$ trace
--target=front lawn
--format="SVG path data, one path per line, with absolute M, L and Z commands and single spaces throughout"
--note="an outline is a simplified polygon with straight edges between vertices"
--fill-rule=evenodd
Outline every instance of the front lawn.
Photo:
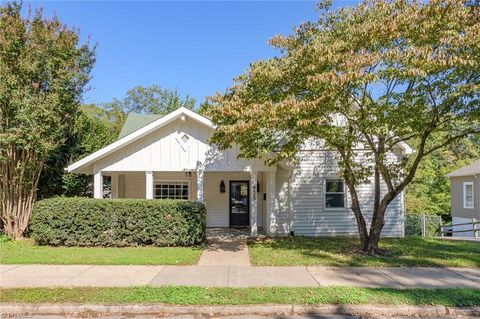
M 306 266 L 310 265 L 333 266 L 423 266 L 446 267 L 480 267 L 480 244 L 471 242 L 442 240 L 430 238 L 410 237 L 395 239 L 381 239 L 380 247 L 389 250 L 393 253 L 393 257 L 372 257 L 361 254 L 359 250 L 359 240 L 344 238 L 311 238 L 293 237 L 261 240 L 249 242 L 250 255 L 252 264 L 256 266 Z
M 60 265 L 75 264 L 110 265 L 192 265 L 196 263 L 203 250 L 201 247 L 130 247 L 126 248 L 102 247 L 94 247 L 90 248 L 82 247 L 63 247 L 37 246 L 25 241 L 9 241 L 5 242 L 0 242 L 0 264 L 56 264 Z
M 189 305 L 224 305 L 257 304 L 378 304 L 395 305 L 404 304 L 458 306 L 480 306 L 480 290 L 472 289 L 407 289 L 401 290 L 382 288 L 323 287 L 317 288 L 212 288 L 190 287 L 132 287 L 130 288 L 34 288 L 0 289 L 0 302 L 9 303 L 103 303 L 159 303 Z

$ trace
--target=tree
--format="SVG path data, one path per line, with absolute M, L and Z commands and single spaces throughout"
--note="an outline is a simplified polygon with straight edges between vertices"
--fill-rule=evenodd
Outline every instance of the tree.
M 193 109 L 195 105 L 195 99 L 188 96 L 182 97 L 177 90 L 172 90 L 163 88 L 155 84 L 149 87 L 137 86 L 127 91 L 126 96 L 122 100 L 116 99 L 106 104 L 104 107 L 112 121 L 115 128 L 116 132 L 120 132 L 127 115 L 131 112 L 146 114 L 167 114 L 181 107 L 185 107 L 189 109 Z
M 96 105 L 82 105 L 68 129 L 63 143 L 50 153 L 46 161 L 39 181 L 37 195 L 38 198 L 45 198 L 62 195 L 69 196 L 92 196 L 92 179 L 91 175 L 66 173 L 64 170 L 68 163 L 80 159 L 85 156 L 92 153 L 114 141 L 117 136 L 104 110 Z
M 442 215 L 443 220 L 450 220 L 451 214 L 450 182 L 446 174 L 465 165 L 469 164 L 480 157 L 480 135 L 475 135 L 459 140 L 445 148 L 436 151 L 422 161 L 412 182 L 406 189 L 405 198 L 406 212 L 409 214 L 431 214 Z
M 293 159 L 307 139 L 322 141 L 338 156 L 339 172 L 344 178 L 351 200 L 350 204 L 357 223 L 362 249 L 367 254 L 381 254 L 386 252 L 378 248 L 386 208 L 412 181 L 420 164 L 425 157 L 463 137 L 479 133 L 480 57 L 480 9 L 460 0 L 434 0 L 429 2 L 410 0 L 367 0 L 357 6 L 332 11 L 322 3 L 318 6 L 322 11 L 317 22 L 308 22 L 295 29 L 292 36 L 276 36 L 271 41 L 272 46 L 281 49 L 281 56 L 252 64 L 247 72 L 236 79 L 236 83 L 223 94 L 218 94 L 211 98 L 212 106 L 209 111 L 213 121 L 218 127 L 211 140 L 224 149 L 236 142 L 241 146 L 240 156 L 251 158 L 275 153 L 272 162 L 287 158 Z M 374 191 L 373 210 L 365 212 L 360 205 L 358 185 L 372 182 Z M 416 144 L 416 151 L 399 162 L 392 161 L 390 154 L 398 154 L 401 143 Z M 371 215 L 371 224 L 367 227 L 365 214 Z
M 70 29 L 56 18 L 44 18 L 40 9 L 23 19 L 21 15 L 21 5 L 17 3 L 4 3 L 0 8 L 0 188 L 1 216 L 5 233 L 16 239 L 22 237 L 27 227 L 36 193 L 38 180 L 48 154 L 62 143 L 65 132 L 77 112 L 80 100 L 94 62 L 94 53 L 88 44 L 80 44 L 78 31 Z

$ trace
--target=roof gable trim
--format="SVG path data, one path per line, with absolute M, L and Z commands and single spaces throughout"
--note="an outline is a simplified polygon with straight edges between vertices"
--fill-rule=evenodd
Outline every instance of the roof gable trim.
M 194 120 L 210 128 L 215 129 L 215 127 L 210 120 L 195 112 L 184 107 L 178 109 L 127 135 L 84 158 L 68 166 L 66 170 L 72 172 L 101 159 L 110 154 L 136 141 L 161 127 L 166 125 L 172 122 L 181 116 L 185 116 Z

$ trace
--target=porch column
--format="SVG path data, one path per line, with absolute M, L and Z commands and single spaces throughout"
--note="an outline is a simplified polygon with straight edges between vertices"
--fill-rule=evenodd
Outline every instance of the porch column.
M 94 174 L 94 198 L 99 199 L 103 198 L 103 176 L 101 172 L 98 172 Z
M 204 172 L 202 168 L 199 168 L 197 171 L 197 201 L 200 202 L 204 202 Z
M 270 234 L 274 232 L 275 230 L 274 224 L 275 220 L 275 203 L 276 181 L 276 171 L 270 171 L 267 173 L 266 194 L 267 198 L 266 199 L 266 215 L 267 213 L 266 219 L 267 223 L 266 228 L 267 233 Z
M 250 221 L 251 235 L 252 237 L 257 236 L 258 227 L 257 226 L 257 211 L 258 207 L 257 202 L 257 171 L 251 171 L 250 174 Z
M 153 199 L 153 190 L 154 186 L 153 173 L 152 171 L 145 171 L 145 182 L 146 180 L 145 189 L 145 198 L 148 199 Z
M 112 174 L 111 177 L 111 198 L 114 199 L 118 198 L 119 197 L 118 194 L 119 191 L 118 186 L 118 174 Z

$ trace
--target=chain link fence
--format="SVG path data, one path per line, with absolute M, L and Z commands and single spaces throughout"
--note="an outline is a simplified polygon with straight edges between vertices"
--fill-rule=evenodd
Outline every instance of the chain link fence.
M 430 215 L 422 214 L 424 215 L 414 214 L 407 214 L 405 220 L 405 236 L 414 236 L 431 237 L 435 237 L 439 236 L 439 228 L 442 223 L 442 218 L 438 215 Z

